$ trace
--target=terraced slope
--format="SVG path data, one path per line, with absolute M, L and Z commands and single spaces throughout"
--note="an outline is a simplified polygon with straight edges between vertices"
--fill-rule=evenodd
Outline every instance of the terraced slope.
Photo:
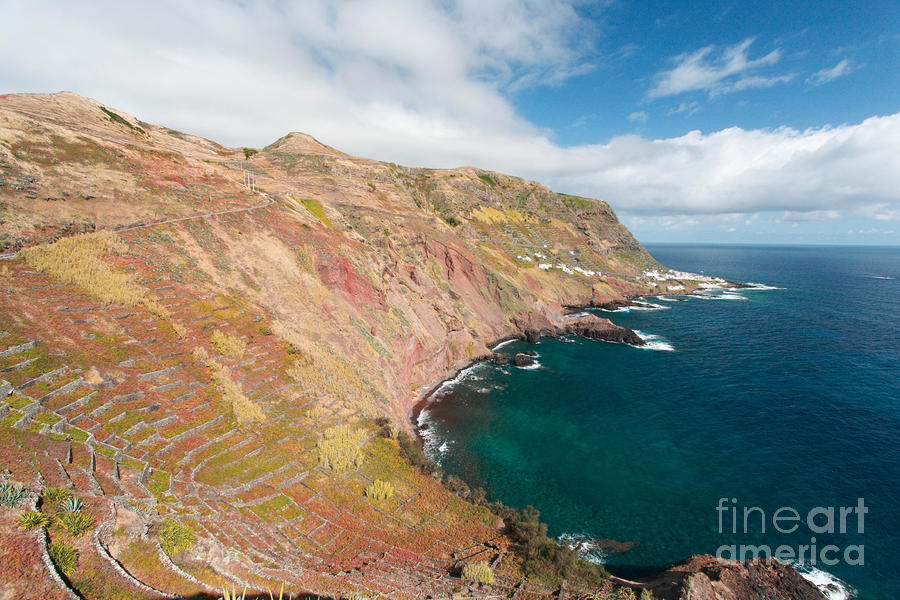
M 2 592 L 43 589 L 48 597 L 119 598 L 216 595 L 227 584 L 263 591 L 269 587 L 336 596 L 357 592 L 394 598 L 445 597 L 473 585 L 457 576 L 465 563 L 487 561 L 497 576 L 484 593 L 521 598 L 576 594 L 575 583 L 522 581 L 520 557 L 514 555 L 497 516 L 450 493 L 434 478 L 411 467 L 394 438 L 380 435 L 374 419 L 387 416 L 398 430 L 408 429 L 408 412 L 426 389 L 450 371 L 488 353 L 487 342 L 565 322 L 562 306 L 609 302 L 640 291 L 666 291 L 644 271 L 659 267 L 602 202 L 553 193 L 539 184 L 471 168 L 443 171 L 415 169 L 347 156 L 301 134 L 290 134 L 245 162 L 242 151 L 146 123 L 72 94 L 0 96 L 0 241 L 7 251 L 0 263 L 0 468 L 31 491 L 15 508 L 0 507 L 0 548 L 22 548 L 14 568 L 0 572 Z M 13 523 L 20 511 L 40 496 L 44 513 L 56 514 L 47 488 L 62 488 L 82 499 L 94 525 L 80 537 L 51 524 L 49 541 L 78 550 L 78 566 L 59 581 L 47 560 L 44 533 L 25 533 Z M 166 524 L 189 530 L 197 540 L 164 553 Z M 393 485 L 393 497 L 377 501 L 364 492 L 376 479 Z M 80 259 L 72 266 L 64 257 L 77 250 Z M 49 246 L 62 237 L 72 246 Z

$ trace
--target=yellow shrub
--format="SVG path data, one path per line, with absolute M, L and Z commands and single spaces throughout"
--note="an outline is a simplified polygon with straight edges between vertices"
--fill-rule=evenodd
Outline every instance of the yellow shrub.
M 196 347 L 192 353 L 194 359 L 204 364 L 210 371 L 224 402 L 230 407 L 236 419 L 240 425 L 265 421 L 265 416 L 260 407 L 245 396 L 232 378 L 230 369 L 209 357 L 204 348 Z
M 143 298 L 145 290 L 135 282 L 132 275 L 115 271 L 102 260 L 104 254 L 118 254 L 127 250 L 127 245 L 112 231 L 102 231 L 65 237 L 51 244 L 44 244 L 23 250 L 18 255 L 38 271 L 47 272 L 65 283 L 74 284 L 101 301 L 118 304 L 128 307 L 144 305 L 155 315 L 164 318 L 169 316 L 168 310 L 154 301 Z
M 187 335 L 187 330 L 185 326 L 180 323 L 174 322 L 176 323 L 172 323 L 172 328 L 174 332 L 178 338 L 185 338 Z
M 462 572 L 462 578 L 470 580 L 485 583 L 493 583 L 494 579 L 494 574 L 488 563 L 480 560 L 479 562 L 469 563 L 464 566 Z
M 222 355 L 235 359 L 240 358 L 244 353 L 246 349 L 246 342 L 237 337 L 227 333 L 223 333 L 219 330 L 215 330 L 211 337 L 211 341 L 215 349 Z
M 366 487 L 365 492 L 366 496 L 375 500 L 386 500 L 391 498 L 394 493 L 394 489 L 391 483 L 381 480 L 375 480 L 373 483 Z
M 319 459 L 321 465 L 334 471 L 344 471 L 361 464 L 363 455 L 360 447 L 365 438 L 366 430 L 353 428 L 347 424 L 342 424 L 325 429 L 317 443 L 317 451 Z

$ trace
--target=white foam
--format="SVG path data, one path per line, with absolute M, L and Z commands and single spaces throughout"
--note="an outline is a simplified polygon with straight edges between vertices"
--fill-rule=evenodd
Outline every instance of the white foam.
M 476 363 L 463 369 L 452 378 L 445 381 L 430 395 L 430 400 L 441 397 L 458 384 L 465 380 L 480 380 L 476 372 L 483 367 L 484 363 Z
M 855 592 L 853 588 L 835 576 L 827 572 L 805 564 L 794 563 L 793 565 L 800 575 L 819 589 L 828 600 L 849 600 L 855 596 Z
M 744 289 L 751 290 L 761 290 L 759 291 L 768 290 L 784 290 L 785 288 L 774 286 L 769 285 L 760 283 L 749 282 L 745 284 L 750 287 Z
M 501 342 L 494 346 L 491 350 L 494 352 L 518 340 L 514 338 L 512 339 Z
M 637 347 L 641 349 L 667 351 L 675 351 L 674 347 L 660 336 L 655 334 L 647 334 L 639 330 L 633 330 L 645 343 L 645 345 Z
M 418 432 L 423 442 L 423 451 L 428 458 L 435 462 L 438 462 L 442 451 L 439 449 L 447 443 L 440 438 L 433 425 L 430 411 L 425 408 L 419 412 L 417 420 Z
M 667 310 L 671 308 L 671 307 L 644 301 L 633 301 L 633 303 L 629 305 L 610 310 L 610 309 L 601 308 L 601 311 L 615 313 L 627 313 L 633 311 L 648 311 Z
M 571 313 L 566 315 L 567 318 L 579 318 L 584 317 L 589 315 L 589 313 L 585 312 L 578 312 L 576 313 Z
M 594 564 L 601 565 L 605 564 L 607 558 L 607 554 L 597 540 L 589 535 L 580 533 L 576 534 L 564 533 L 557 538 L 558 543 L 576 551 L 580 557 Z
M 870 275 L 866 275 L 866 277 L 875 279 L 886 280 L 893 280 L 896 278 L 889 276 Z
M 662 296 L 655 296 L 656 299 L 660 301 L 669 302 L 677 302 L 680 301 L 674 298 Z
M 438 448 L 438 452 L 442 453 L 442 454 L 446 452 L 449 448 L 449 443 L 445 440 Z

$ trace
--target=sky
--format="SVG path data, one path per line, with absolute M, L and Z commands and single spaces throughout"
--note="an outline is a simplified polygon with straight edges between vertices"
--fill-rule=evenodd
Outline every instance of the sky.
M 0 0 L 0 93 L 73 91 L 148 121 L 203 136 L 228 145 L 262 147 L 291 131 L 300 131 L 351 154 L 416 166 L 445 168 L 472 165 L 537 180 L 557 191 L 606 200 L 642 243 L 697 242 L 819 244 L 900 244 L 900 0 L 835 1 L 657 2 L 534 0 L 309 0 L 295 1 L 159 0 L 144 3 Z

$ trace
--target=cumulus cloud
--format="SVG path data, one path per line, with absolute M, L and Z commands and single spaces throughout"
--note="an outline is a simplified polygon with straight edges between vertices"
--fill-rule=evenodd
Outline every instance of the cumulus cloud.
M 830 68 L 823 69 L 815 73 L 808 78 L 806 82 L 816 85 L 827 83 L 852 72 L 855 69 L 849 59 L 844 59 Z
M 900 212 L 900 114 L 876 117 L 858 123 L 801 130 L 786 128 L 751 130 L 735 128 L 663 139 L 625 135 L 602 144 L 562 147 L 520 116 L 504 95 L 515 87 L 553 84 L 591 67 L 592 47 L 581 41 L 590 27 L 568 3 L 558 0 L 489 3 L 478 0 L 311 0 L 300 3 L 238 3 L 221 0 L 161 1 L 139 5 L 110 2 L 83 3 L 0 0 L 0 54 L 16 58 L 0 62 L 0 87 L 5 91 L 76 91 L 146 120 L 206 136 L 229 145 L 263 146 L 291 130 L 306 132 L 349 153 L 418 166 L 447 167 L 474 165 L 540 180 L 556 190 L 605 199 L 630 219 L 667 219 L 667 227 L 691 225 L 701 215 L 734 215 L 733 223 L 751 222 L 758 211 L 787 211 L 797 215 L 832 212 L 893 221 Z M 748 58 L 751 39 L 720 52 L 711 47 L 680 57 L 676 66 L 656 80 L 656 97 L 698 89 L 711 94 L 760 85 L 783 76 L 762 71 L 780 61 L 778 49 L 758 58 Z M 692 115 L 698 105 L 686 102 L 682 111 Z
M 655 78 L 655 85 L 647 93 L 647 98 L 652 99 L 699 91 L 715 96 L 754 88 L 769 87 L 792 80 L 796 76 L 791 73 L 776 75 L 761 75 L 756 73 L 765 68 L 775 65 L 781 58 L 781 51 L 776 49 L 756 59 L 749 58 L 748 51 L 755 39 L 749 38 L 738 44 L 725 48 L 718 53 L 715 46 L 707 46 L 691 53 L 684 53 L 671 60 L 676 64 L 672 69 L 658 73 Z

